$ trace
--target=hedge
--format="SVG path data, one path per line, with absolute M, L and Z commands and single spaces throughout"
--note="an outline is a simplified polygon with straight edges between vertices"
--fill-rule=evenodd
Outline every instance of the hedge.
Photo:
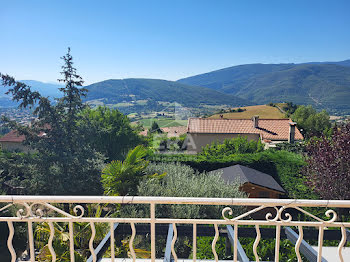
M 288 192 L 284 197 L 290 198 L 313 199 L 319 198 L 315 194 L 311 194 L 309 189 L 304 182 L 305 181 L 304 177 L 301 173 L 302 168 L 306 164 L 302 155 L 282 150 L 267 150 L 262 152 L 246 154 L 237 154 L 212 157 L 206 157 L 199 155 L 173 154 L 156 154 L 148 156 L 148 160 L 152 162 L 179 162 L 190 166 L 200 172 L 206 171 L 210 171 L 226 167 L 233 165 L 240 164 L 260 171 L 269 174 L 274 177 L 277 182 Z

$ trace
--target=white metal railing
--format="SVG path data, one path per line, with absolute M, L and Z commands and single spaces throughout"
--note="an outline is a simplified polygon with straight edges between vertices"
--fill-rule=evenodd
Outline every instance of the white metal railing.
M 241 199 L 229 198 L 195 198 L 126 196 L 122 197 L 92 196 L 0 196 L 0 221 L 8 224 L 9 236 L 0 236 L 2 239 L 7 238 L 7 245 L 13 262 L 17 260 L 12 241 L 14 236 L 14 223 L 21 222 L 27 223 L 30 261 L 36 261 L 35 254 L 36 250 L 33 229 L 33 223 L 47 222 L 51 234 L 48 240 L 48 248 L 51 254 L 52 261 L 56 261 L 56 254 L 52 244 L 55 236 L 54 222 L 68 222 L 70 261 L 74 261 L 74 240 L 73 223 L 80 222 L 90 223 L 91 235 L 89 245 L 92 261 L 97 261 L 93 243 L 96 231 L 94 223 L 110 223 L 111 262 L 115 261 L 114 245 L 115 241 L 114 228 L 115 223 L 126 223 L 131 225 L 132 233 L 129 244 L 131 257 L 135 262 L 136 256 L 133 246 L 133 241 L 136 235 L 135 224 L 150 224 L 151 246 L 151 261 L 154 262 L 156 258 L 156 224 L 167 224 L 172 225 L 174 234 L 171 243 L 171 252 L 176 262 L 177 258 L 175 250 L 175 245 L 177 238 L 177 224 L 189 224 L 193 226 L 193 261 L 196 261 L 197 224 L 214 225 L 215 233 L 212 245 L 212 250 L 215 260 L 219 261 L 215 248 L 219 234 L 218 225 L 230 225 L 233 233 L 233 260 L 237 261 L 238 254 L 237 247 L 239 226 L 255 226 L 256 238 L 253 247 L 253 251 L 256 261 L 260 261 L 257 249 L 261 237 L 260 226 L 272 226 L 276 228 L 275 261 L 279 261 L 281 232 L 281 227 L 292 226 L 298 228 L 298 238 L 295 245 L 295 250 L 298 261 L 302 261 L 299 248 L 303 240 L 303 227 L 317 227 L 319 232 L 318 243 L 317 261 L 322 261 L 322 254 L 324 230 L 330 227 L 339 229 L 341 233 L 341 239 L 338 246 L 338 257 L 333 261 L 344 261 L 342 253 L 343 248 L 346 243 L 346 229 L 350 227 L 350 222 L 342 221 L 336 212 L 338 208 L 350 208 L 350 201 L 332 200 L 302 200 L 280 199 L 259 199 L 245 198 Z M 227 206 L 222 209 L 221 219 L 156 218 L 156 208 L 158 204 L 211 205 Z M 90 217 L 85 214 L 86 204 L 142 204 L 150 206 L 150 217 L 137 218 L 115 217 Z M 309 207 L 321 207 L 326 208 L 325 214 L 328 220 L 304 210 Z M 241 214 L 232 218 L 232 208 L 236 206 L 244 206 L 249 207 Z M 67 204 L 74 205 L 74 215 L 64 211 L 61 204 Z M 267 209 L 263 219 L 255 219 L 253 215 L 261 212 Z M 290 214 L 290 210 L 295 210 L 303 216 L 294 217 Z M 15 214 L 11 216 L 7 216 L 10 212 L 4 212 L 10 210 Z M 300 221 L 300 217 L 305 218 Z

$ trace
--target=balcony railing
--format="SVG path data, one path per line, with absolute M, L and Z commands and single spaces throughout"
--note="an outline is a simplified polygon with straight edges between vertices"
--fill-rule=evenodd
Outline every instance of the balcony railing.
M 214 233 L 211 248 L 215 261 L 219 260 L 215 246 L 220 235 L 219 228 L 226 228 L 225 234 L 230 238 L 233 248 L 233 261 L 249 261 L 239 241 L 239 231 L 249 228 L 255 231 L 255 239 L 252 250 L 256 261 L 259 261 L 258 247 L 261 237 L 261 229 L 273 227 L 275 240 L 274 261 L 280 261 L 280 252 L 281 230 L 295 245 L 295 252 L 298 261 L 303 261 L 301 253 L 310 260 L 325 261 L 322 257 L 322 253 L 325 231 L 331 228 L 339 233 L 339 242 L 336 256 L 333 261 L 346 261 L 342 254 L 347 238 L 347 230 L 350 226 L 350 222 L 342 221 L 342 217 L 338 213 L 350 208 L 350 201 L 331 200 L 327 201 L 321 200 L 262 199 L 202 198 L 150 197 L 130 196 L 121 197 L 89 196 L 0 196 L 0 222 L 7 222 L 9 234 L 0 236 L 2 240 L 7 237 L 7 246 L 10 253 L 12 262 L 17 261 L 17 256 L 13 246 L 14 230 L 15 223 L 26 223 L 28 232 L 29 261 L 37 261 L 36 255 L 38 250 L 34 235 L 35 226 L 39 223 L 47 223 L 49 235 L 47 246 L 50 253 L 50 260 L 56 261 L 56 252 L 53 246 L 53 241 L 57 233 L 54 228 L 54 223 L 64 222 L 68 225 L 69 251 L 70 261 L 75 261 L 74 253 L 76 246 L 74 242 L 75 233 L 73 227 L 74 223 L 88 223 L 91 230 L 89 237 L 89 261 L 98 261 L 101 245 L 110 244 L 110 256 L 109 261 L 116 261 L 115 254 L 115 236 L 118 232 L 116 228 L 118 224 L 128 224 L 131 228 L 131 236 L 129 240 L 130 257 L 134 262 L 137 258 L 134 248 L 134 239 L 138 233 L 136 228 L 145 225 L 149 228 L 150 236 L 150 260 L 154 262 L 156 258 L 156 226 L 169 227 L 167 242 L 164 259 L 170 261 L 172 256 L 175 262 L 178 260 L 175 246 L 178 236 L 178 228 L 185 225 L 191 226 L 193 262 L 197 260 L 197 229 L 207 225 Z M 214 219 L 162 218 L 156 216 L 156 210 L 159 205 L 180 205 L 214 205 L 223 206 L 221 214 L 212 214 L 219 218 Z M 149 206 L 149 216 L 140 218 L 136 217 L 116 217 L 112 216 L 100 217 L 87 215 L 86 210 L 89 204 L 130 205 L 139 204 Z M 303 238 L 304 228 L 308 229 L 309 227 L 318 229 L 318 249 L 312 254 L 307 254 L 308 245 Z M 95 223 L 109 223 L 109 232 L 98 248 L 94 241 L 96 234 Z M 237 206 L 246 207 L 241 214 L 234 216 L 232 210 Z M 324 214 L 312 215 L 312 208 L 322 208 Z M 67 206 L 72 208 L 74 214 L 68 211 Z

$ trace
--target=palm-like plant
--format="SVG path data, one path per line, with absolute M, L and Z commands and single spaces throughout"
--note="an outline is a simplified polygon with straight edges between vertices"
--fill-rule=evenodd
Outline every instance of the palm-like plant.
M 137 186 L 141 178 L 144 174 L 143 170 L 147 167 L 148 163 L 144 158 L 147 154 L 147 150 L 142 146 L 136 146 L 133 150 L 129 151 L 124 161 L 113 161 L 104 168 L 102 172 L 102 182 L 106 195 L 119 195 L 136 194 Z
M 54 229 L 54 239 L 52 244 L 56 254 L 56 262 L 66 262 L 70 261 L 70 247 L 68 227 L 68 223 L 53 223 Z M 91 233 L 90 223 L 73 222 L 74 241 L 75 251 L 74 255 L 77 262 L 84 261 L 84 257 L 90 255 L 89 244 Z M 41 248 L 36 259 L 41 262 L 53 260 L 47 243 L 51 232 L 48 223 L 40 223 L 35 227 L 36 244 Z M 100 242 L 105 235 L 109 227 L 105 224 L 101 223 L 95 223 L 96 234 L 94 240 L 96 242 Z M 101 217 L 103 209 L 106 205 L 87 205 L 87 216 Z M 109 212 L 103 216 L 109 216 Z

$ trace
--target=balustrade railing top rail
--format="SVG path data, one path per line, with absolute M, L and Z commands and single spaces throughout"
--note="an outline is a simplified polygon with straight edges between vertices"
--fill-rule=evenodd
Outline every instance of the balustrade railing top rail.
M 47 223 L 48 227 L 47 232 L 49 236 L 47 244 L 48 249 L 45 254 L 51 254 L 49 259 L 56 262 L 56 254 L 54 248 L 55 230 L 54 223 L 66 223 L 66 228 L 69 241 L 69 251 L 70 261 L 75 261 L 76 248 L 74 238 L 77 233 L 73 223 L 88 223 L 91 231 L 89 246 L 92 261 L 98 260 L 95 250 L 96 223 L 108 223 L 110 238 L 110 247 L 111 261 L 115 261 L 115 237 L 116 223 L 125 223 L 130 225 L 132 234 L 129 240 L 129 253 L 132 259 L 136 261 L 136 254 L 134 248 L 134 240 L 137 232 L 134 224 L 148 224 L 150 228 L 150 257 L 152 262 L 156 260 L 156 224 L 171 224 L 172 231 L 169 237 L 171 248 L 171 253 L 176 262 L 177 258 L 175 244 L 178 236 L 177 225 L 182 224 L 188 224 L 193 226 L 193 261 L 196 261 L 197 251 L 197 225 L 201 224 L 214 226 L 215 234 L 211 246 L 215 261 L 218 261 L 218 255 L 216 251 L 216 243 L 219 237 L 219 227 L 225 226 L 230 229 L 233 248 L 233 261 L 237 261 L 239 254 L 244 249 L 240 246 L 238 236 L 239 226 L 254 226 L 256 231 L 256 238 L 253 245 L 254 260 L 259 262 L 258 247 L 261 236 L 260 231 L 260 226 L 274 226 L 276 233 L 275 240 L 275 262 L 280 260 L 280 248 L 281 230 L 285 227 L 294 226 L 298 232 L 295 244 L 295 251 L 298 262 L 303 261 L 300 252 L 303 242 L 303 227 L 317 227 L 319 232 L 318 243 L 317 261 L 324 261 L 322 254 L 324 230 L 328 227 L 339 228 L 341 237 L 338 247 L 338 261 L 344 261 L 342 250 L 346 243 L 346 231 L 350 226 L 349 215 L 344 222 L 335 209 L 350 209 L 350 200 L 311 200 L 289 199 L 217 198 L 157 197 L 135 196 L 112 197 L 106 196 L 34 196 L 2 195 L 0 199 L 0 222 L 7 222 L 9 230 L 7 243 L 11 256 L 11 261 L 15 262 L 17 255 L 11 241 L 14 236 L 14 224 L 23 222 L 27 224 L 28 234 L 29 258 L 32 262 L 36 261 L 38 250 L 34 237 L 35 227 L 41 223 Z M 141 204 L 149 206 L 149 213 L 142 217 L 96 217 L 84 212 L 89 204 Z M 176 218 L 172 217 L 162 218 L 156 216 L 156 209 L 158 205 L 203 205 L 224 206 L 214 210 L 216 219 L 206 218 Z M 312 214 L 309 207 L 316 207 L 323 208 L 323 214 Z M 73 213 L 69 211 L 61 204 L 69 204 Z M 5 215 L 4 212 L 13 209 Z M 247 209 L 238 209 L 245 206 Z M 296 211 L 297 217 L 292 211 Z
M 0 202 L 11 203 L 33 202 L 40 203 L 46 202 L 55 203 L 109 203 L 138 204 L 190 204 L 213 205 L 231 205 L 254 206 L 260 205 L 273 206 L 285 206 L 287 205 L 291 207 L 299 206 L 308 207 L 327 207 L 350 208 L 350 200 L 319 200 L 297 199 L 278 199 L 256 198 L 205 198 L 183 197 L 160 197 L 138 196 L 34 196 L 12 195 L 0 195 Z

